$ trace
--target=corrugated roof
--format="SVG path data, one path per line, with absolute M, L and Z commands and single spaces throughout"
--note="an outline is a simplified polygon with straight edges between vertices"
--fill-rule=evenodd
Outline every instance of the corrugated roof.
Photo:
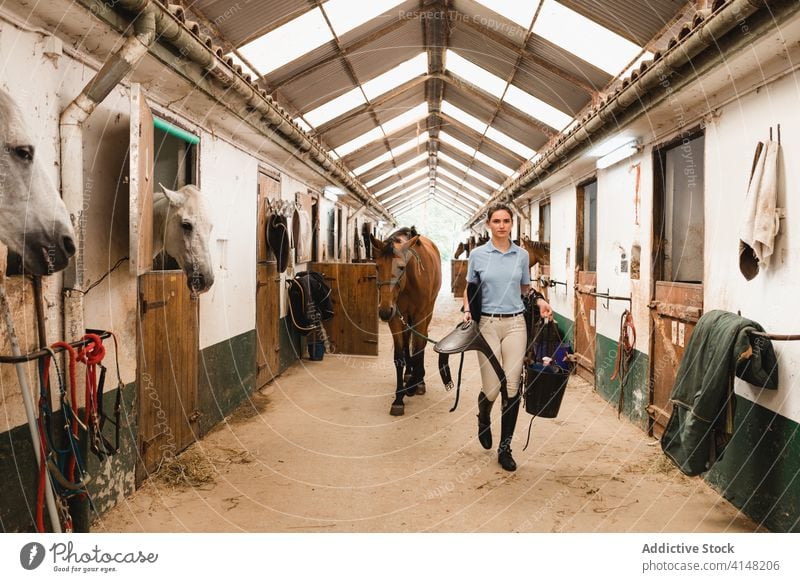
M 680 0 L 663 0 L 653 1 L 631 0 L 559 0 L 560 3 L 607 28 L 640 46 L 646 46 L 649 41 L 666 26 L 687 3 Z
M 197 10 L 220 31 L 231 44 L 238 47 L 266 33 L 289 20 L 313 9 L 314 5 L 308 2 L 295 0 L 260 0 L 256 2 L 237 0 L 189 0 L 183 5 L 193 10 Z
M 530 153 L 523 155 L 494 140 L 446 116 L 438 116 L 441 98 L 532 150 L 541 150 L 558 132 L 533 115 L 551 116 L 549 111 L 522 111 L 488 92 L 478 79 L 458 77 L 447 65 L 444 50 L 450 49 L 504 81 L 512 80 L 514 87 L 571 116 L 585 110 L 614 79 L 607 73 L 474 0 L 408 0 L 269 73 L 258 81 L 289 111 L 305 114 L 427 50 L 431 67 L 444 58 L 444 67 L 430 71 L 428 76 L 410 80 L 380 96 L 371 95 L 372 101 L 325 121 L 312 130 L 323 144 L 334 149 L 427 100 L 430 116 L 416 126 L 408 127 L 348 154 L 341 161 L 350 168 L 358 167 L 387 152 L 387 142 L 395 147 L 429 129 L 435 139 L 442 119 L 447 133 L 512 170 L 518 169 Z M 239 47 L 296 17 L 320 6 L 324 12 L 326 1 L 292 0 L 265 0 L 253 3 L 234 0 L 189 0 L 182 4 L 199 14 L 205 26 L 227 46 Z M 677 0 L 642 2 L 635 0 L 558 0 L 565 6 L 643 47 L 692 2 Z M 504 183 L 505 173 L 439 140 L 433 148 L 424 143 L 362 174 L 361 181 L 366 183 L 428 150 L 440 151 L 496 183 Z M 427 157 L 400 174 L 408 175 L 429 163 Z M 484 191 L 489 186 L 471 175 L 465 180 Z M 463 177 L 465 172 L 439 160 L 440 165 Z M 374 192 L 399 177 L 395 176 L 369 188 Z M 441 39 L 441 46 L 424 46 L 433 39 Z M 560 124 L 557 116 L 550 123 Z M 354 1 L 354 11 L 361 5 Z M 415 194 L 410 191 L 399 198 Z

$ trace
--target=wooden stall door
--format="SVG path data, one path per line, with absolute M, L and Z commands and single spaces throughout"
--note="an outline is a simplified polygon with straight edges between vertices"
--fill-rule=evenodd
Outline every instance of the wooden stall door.
M 376 283 L 376 271 L 374 263 L 347 264 L 343 263 L 312 263 L 309 268 L 323 274 L 332 291 L 332 302 L 335 315 L 331 320 L 325 323 L 325 328 L 335 353 L 358 355 L 378 355 L 378 295 Z
M 257 333 L 257 377 L 256 388 L 260 389 L 278 375 L 280 358 L 279 320 L 280 276 L 277 272 L 276 262 L 271 262 L 257 265 L 256 329 Z
M 703 301 L 703 284 L 697 284 L 657 281 L 654 301 L 650 305 L 652 337 L 652 351 L 650 371 L 651 377 L 651 403 L 647 409 L 653 421 L 653 434 L 658 437 L 662 434 L 671 413 L 672 406 L 669 399 L 675 381 L 677 369 L 692 332 L 702 313 Z
M 136 472 L 137 483 L 141 482 L 165 460 L 169 460 L 196 440 L 194 427 L 199 414 L 197 406 L 198 342 L 198 301 L 190 296 L 184 273 L 180 271 L 160 271 L 143 274 L 139 279 L 139 307 L 137 379 L 139 411 L 138 449 L 140 456 Z
M 593 384 L 595 380 L 596 338 L 596 297 L 590 294 L 596 292 L 596 272 L 578 271 L 575 298 L 576 311 L 575 320 L 575 352 L 578 364 L 577 371 L 580 376 Z
M 256 389 L 260 389 L 277 376 L 279 370 L 280 354 L 279 328 L 280 322 L 280 279 L 274 254 L 268 247 L 266 241 L 266 211 L 268 201 L 279 199 L 281 185 L 279 179 L 262 171 L 259 173 L 257 203 L 257 252 L 256 321 L 257 344 L 256 349 L 256 366 L 257 372 Z
M 451 259 L 451 291 L 456 298 L 463 297 L 466 286 L 466 280 L 468 260 L 458 259 Z

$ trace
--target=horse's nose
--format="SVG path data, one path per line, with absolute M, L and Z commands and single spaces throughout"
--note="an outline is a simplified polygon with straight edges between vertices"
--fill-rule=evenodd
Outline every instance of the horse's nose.
M 63 247 L 68 257 L 70 257 L 74 255 L 76 251 L 76 247 L 73 239 L 69 236 L 65 236 L 63 239 Z
M 198 272 L 193 274 L 188 280 L 189 286 L 191 290 L 197 292 L 205 290 L 205 276 L 201 273 Z
M 379 308 L 379 316 L 382 321 L 387 322 L 394 316 L 395 312 L 395 307 L 389 308 Z

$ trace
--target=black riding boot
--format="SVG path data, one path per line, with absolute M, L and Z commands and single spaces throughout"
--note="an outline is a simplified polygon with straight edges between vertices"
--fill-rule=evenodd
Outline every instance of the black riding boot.
M 477 416 L 479 425 L 478 440 L 484 449 L 491 449 L 492 445 L 492 437 L 490 423 L 491 425 L 490 415 L 494 402 L 488 399 L 483 392 L 480 392 L 478 398 L 478 408 L 479 412 Z
M 520 393 L 503 403 L 501 421 L 501 439 L 498 451 L 498 461 L 504 470 L 509 471 L 515 471 L 517 467 L 515 462 L 511 454 L 511 444 L 518 416 L 521 398 L 521 394 Z

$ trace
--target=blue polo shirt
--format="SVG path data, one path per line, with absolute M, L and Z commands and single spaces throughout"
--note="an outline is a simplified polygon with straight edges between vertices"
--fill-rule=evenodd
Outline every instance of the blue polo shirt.
M 513 243 L 506 252 L 502 252 L 496 248 L 491 240 L 471 251 L 468 264 L 467 282 L 472 283 L 481 282 L 482 298 L 482 312 L 497 314 L 509 314 L 524 311 L 520 286 L 530 284 L 529 255 L 526 250 Z

